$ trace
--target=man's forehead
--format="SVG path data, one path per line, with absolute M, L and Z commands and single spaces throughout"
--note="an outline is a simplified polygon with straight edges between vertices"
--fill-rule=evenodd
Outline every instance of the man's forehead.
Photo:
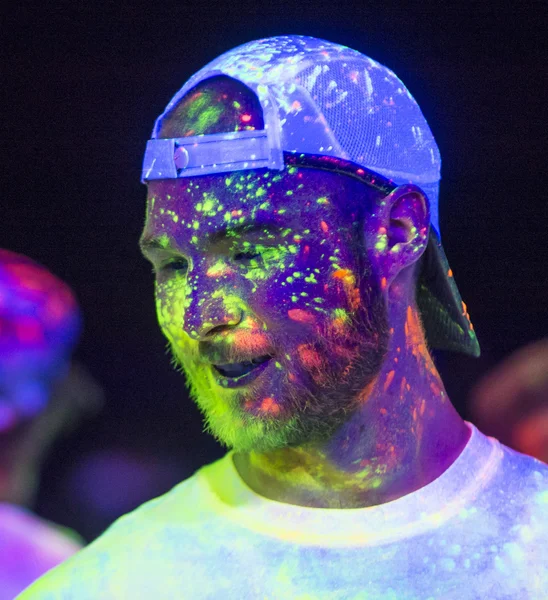
M 205 194 L 210 194 L 209 200 L 214 198 L 211 194 L 220 197 L 235 197 L 240 200 L 249 201 L 254 201 L 269 195 L 269 191 L 299 186 L 304 175 L 295 168 L 291 168 L 278 171 L 264 169 L 260 170 L 238 171 L 217 174 L 150 181 L 147 185 L 149 198 L 155 196 L 165 199 L 199 200 L 202 195 L 206 201 Z
M 357 184 L 349 178 L 335 173 L 313 169 L 288 166 L 282 171 L 266 170 L 240 171 L 205 176 L 151 181 L 148 185 L 148 199 L 147 220 L 141 242 L 144 251 L 162 247 L 157 239 L 163 238 L 163 247 L 167 249 L 166 239 L 170 240 L 169 246 L 191 244 L 194 248 L 201 244 L 254 236 L 266 236 L 270 239 L 293 232 L 297 234 L 305 213 L 327 219 L 334 216 L 333 198 L 342 194 L 348 210 L 347 195 L 353 191 L 346 186 Z
M 160 181 L 149 183 L 147 221 L 141 242 L 143 250 L 168 249 L 175 243 L 185 243 L 189 241 L 194 245 L 201 243 L 215 244 L 226 240 L 256 237 L 273 239 L 290 231 L 292 218 L 300 211 L 300 203 L 292 196 L 298 191 L 294 185 L 279 185 L 283 178 L 279 173 L 268 171 L 260 173 L 238 172 L 212 176 L 189 178 L 173 181 Z
M 301 168 L 294 166 L 289 166 L 281 171 L 265 169 L 233 172 L 193 177 L 183 177 L 176 179 L 155 180 L 148 182 L 148 212 L 165 209 L 168 203 L 177 204 L 181 210 L 194 211 L 206 215 L 219 210 L 219 203 L 244 204 L 251 206 L 259 206 L 264 210 L 284 203 L 286 210 L 297 205 L 296 197 L 304 198 L 312 204 L 321 204 L 326 194 L 331 196 L 340 191 L 348 192 L 349 186 L 357 183 L 348 177 L 333 172 L 311 168 Z
M 313 201 L 316 187 L 312 179 L 291 168 L 283 172 L 269 171 L 256 172 L 244 171 L 174 180 L 161 180 L 148 183 L 148 222 L 172 220 L 182 226 L 187 226 L 196 230 L 203 228 L 235 228 L 237 225 L 242 233 L 242 226 L 250 226 L 258 222 L 274 224 L 290 219 L 300 213 L 304 205 Z

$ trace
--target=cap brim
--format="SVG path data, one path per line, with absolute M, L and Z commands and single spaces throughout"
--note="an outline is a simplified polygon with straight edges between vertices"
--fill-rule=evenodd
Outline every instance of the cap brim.
M 423 324 L 428 342 L 431 348 L 435 349 L 455 351 L 476 357 L 480 356 L 480 347 L 466 308 L 456 285 L 437 231 L 431 226 L 428 245 L 422 260 L 422 266 L 417 285 L 417 303 L 420 310 Z

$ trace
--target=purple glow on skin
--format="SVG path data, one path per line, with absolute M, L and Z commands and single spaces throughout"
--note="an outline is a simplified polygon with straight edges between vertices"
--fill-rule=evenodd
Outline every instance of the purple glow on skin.
M 365 222 L 366 253 L 357 251 L 355 226 L 359 217 L 338 210 L 354 196 L 363 202 L 364 186 L 331 173 L 293 168 L 274 178 L 267 171 L 150 182 L 148 214 L 142 244 L 157 273 L 158 317 L 176 358 L 186 373 L 192 396 L 205 415 L 207 427 L 218 439 L 238 451 L 237 466 L 252 488 L 288 502 L 308 504 L 320 493 L 323 505 L 361 505 L 389 500 L 425 485 L 450 465 L 470 434 L 446 398 L 443 385 L 429 355 L 414 298 L 413 265 L 426 245 L 428 212 L 424 197 L 412 186 L 400 187 L 387 199 L 378 197 Z M 275 355 L 261 375 L 248 386 L 228 390 L 215 382 L 210 364 L 247 359 L 264 353 Z M 218 235 L 226 226 L 247 224 L 251 218 L 264 223 L 258 232 L 222 238 Z M 375 299 L 381 294 L 387 311 L 387 322 Z M 290 466 L 298 464 L 304 476 L 302 480 Z M 213 246 L 206 241 L 217 234 Z
M 294 168 L 275 176 L 265 171 L 182 180 L 153 182 L 149 186 L 149 211 L 142 244 L 157 272 L 158 316 L 175 356 L 185 370 L 193 396 L 204 413 L 210 430 L 223 442 L 238 449 L 274 448 L 328 435 L 357 403 L 356 391 L 378 371 L 384 350 L 382 309 L 373 302 L 375 291 L 360 257 L 355 251 L 357 215 L 342 215 L 338 204 L 355 189 L 365 194 L 364 186 L 349 179 L 340 182 L 335 174 Z M 261 375 L 248 386 L 231 390 L 217 384 L 210 365 L 247 359 L 267 354 L 273 356 Z M 235 233 L 223 239 L 218 235 L 227 227 L 240 227 L 253 222 L 261 224 L 257 231 Z M 217 242 L 210 245 L 207 240 L 217 236 Z

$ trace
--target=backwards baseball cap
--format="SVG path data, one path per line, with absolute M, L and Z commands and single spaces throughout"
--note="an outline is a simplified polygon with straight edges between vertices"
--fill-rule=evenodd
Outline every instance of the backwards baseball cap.
M 465 306 L 461 299 L 439 238 L 438 200 L 441 160 L 434 137 L 416 101 L 394 73 L 374 60 L 350 48 L 315 38 L 302 36 L 279 36 L 246 43 L 221 55 L 192 76 L 175 95 L 156 122 L 145 153 L 141 180 L 170 179 L 261 168 L 283 170 L 288 163 L 331 170 L 360 179 L 387 194 L 399 185 L 413 183 L 420 187 L 429 199 L 431 215 L 430 235 L 417 285 L 417 301 L 429 345 L 434 348 L 458 351 L 478 357 L 481 351 Z M 165 139 L 159 137 L 163 120 L 194 87 L 208 79 L 220 76 L 229 77 L 247 86 L 258 98 L 263 114 L 264 128 Z

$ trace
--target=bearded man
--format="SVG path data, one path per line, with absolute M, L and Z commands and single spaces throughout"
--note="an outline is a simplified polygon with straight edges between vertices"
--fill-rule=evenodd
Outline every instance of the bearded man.
M 546 550 L 544 464 L 508 449 L 462 420 L 450 402 L 429 350 L 433 347 L 479 355 L 479 345 L 439 241 L 437 212 L 440 156 L 430 129 L 413 97 L 390 70 L 352 49 L 313 38 L 287 35 L 248 43 L 222 55 L 189 79 L 157 120 L 144 157 L 143 180 L 148 186 L 147 216 L 140 247 L 155 269 L 158 319 L 178 365 L 185 372 L 191 396 L 204 414 L 206 429 L 230 449 L 224 458 L 202 469 L 166 494 L 121 519 L 93 544 L 39 582 L 22 598 L 132 598 L 313 599 L 540 598 Z

